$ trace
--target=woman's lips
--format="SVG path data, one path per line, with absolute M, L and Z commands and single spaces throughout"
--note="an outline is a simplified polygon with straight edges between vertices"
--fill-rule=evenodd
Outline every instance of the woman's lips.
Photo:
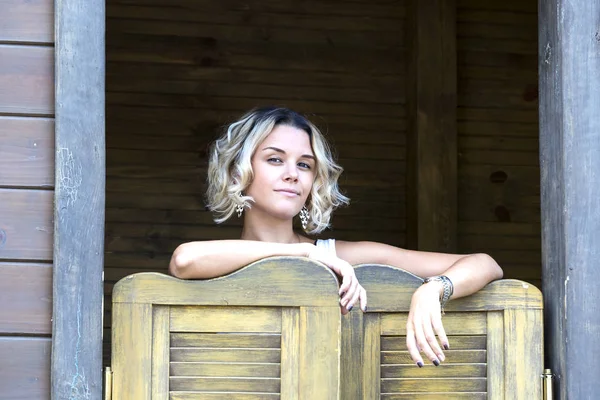
M 289 197 L 296 197 L 300 195 L 298 192 L 291 190 L 284 189 L 282 190 L 274 190 L 277 192 Z

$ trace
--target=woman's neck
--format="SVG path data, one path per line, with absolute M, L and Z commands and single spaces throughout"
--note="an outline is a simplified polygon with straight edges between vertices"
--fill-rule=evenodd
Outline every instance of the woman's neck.
M 244 219 L 244 224 L 241 236 L 242 240 L 251 240 L 278 243 L 299 243 L 302 241 L 300 236 L 294 232 L 293 227 L 292 220 L 282 220 L 267 217 L 256 212 L 245 212 Z

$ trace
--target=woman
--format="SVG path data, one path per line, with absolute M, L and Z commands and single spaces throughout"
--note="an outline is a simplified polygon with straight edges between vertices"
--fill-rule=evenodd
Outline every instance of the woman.
M 217 215 L 216 222 L 221 223 L 236 214 L 244 220 L 241 240 L 202 241 L 182 244 L 174 252 L 169 268 L 171 275 L 185 279 L 206 279 L 225 275 L 262 258 L 282 255 L 307 257 L 323 263 L 343 279 L 339 290 L 342 313 L 346 315 L 357 303 L 364 312 L 367 308 L 367 295 L 355 276 L 352 265 L 370 263 L 391 265 L 428 279 L 413 294 L 407 325 L 407 346 L 413 360 L 420 367 L 424 366 L 421 351 L 436 366 L 445 359 L 442 348 L 449 349 L 449 344 L 441 320 L 442 305 L 451 297 L 456 298 L 472 294 L 493 280 L 502 278 L 502 270 L 492 258 L 484 254 L 458 255 L 412 251 L 374 242 L 352 242 L 337 240 L 314 240 L 293 231 L 293 218 L 299 214 L 305 232 L 313 234 L 322 232 L 329 224 L 331 213 L 336 207 L 348 203 L 348 199 L 339 192 L 337 181 L 343 169 L 335 162 L 325 139 L 318 129 L 302 115 L 286 108 L 265 108 L 252 111 L 230 126 L 225 134 L 212 147 L 208 174 L 208 200 L 210 209 Z

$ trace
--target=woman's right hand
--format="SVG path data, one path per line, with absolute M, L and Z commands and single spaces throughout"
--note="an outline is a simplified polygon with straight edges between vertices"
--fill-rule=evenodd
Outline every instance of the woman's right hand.
M 362 311 L 366 313 L 367 307 L 367 297 L 365 289 L 361 286 L 355 274 L 354 268 L 347 262 L 337 257 L 327 253 L 311 244 L 311 248 L 307 255 L 308 258 L 318 261 L 324 264 L 337 274 L 342 280 L 339 290 L 341 311 L 345 316 L 353 307 L 358 302 Z

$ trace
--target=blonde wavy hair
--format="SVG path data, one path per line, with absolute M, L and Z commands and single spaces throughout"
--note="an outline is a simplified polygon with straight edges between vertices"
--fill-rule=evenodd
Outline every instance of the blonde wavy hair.
M 329 226 L 332 212 L 335 208 L 349 203 L 349 199 L 340 192 L 337 181 L 344 169 L 335 162 L 330 146 L 318 128 L 302 115 L 287 108 L 268 107 L 252 110 L 237 121 L 228 126 L 225 133 L 211 145 L 208 172 L 207 205 L 215 215 L 215 223 L 222 223 L 234 214 L 237 206 L 251 207 L 252 197 L 244 195 L 244 191 L 251 183 L 253 179 L 251 160 L 258 146 L 272 131 L 278 125 L 286 125 L 303 130 L 309 135 L 312 149 L 316 159 L 315 179 L 306 204 L 309 214 L 309 220 L 305 231 L 310 234 L 320 233 Z

